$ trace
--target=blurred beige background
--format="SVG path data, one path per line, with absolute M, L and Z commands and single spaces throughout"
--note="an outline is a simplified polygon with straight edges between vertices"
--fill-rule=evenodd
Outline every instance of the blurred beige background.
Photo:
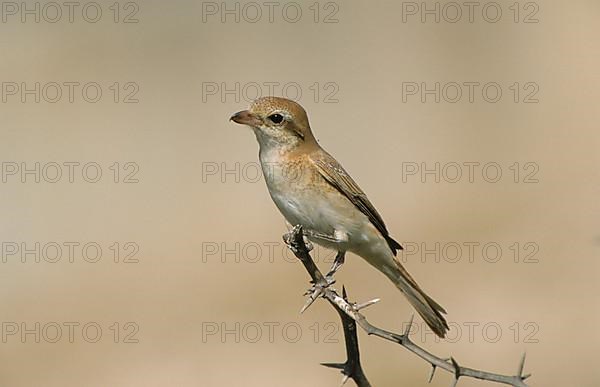
M 600 375 L 595 363 L 598 335 L 599 173 L 599 5 L 595 1 L 517 3 L 499 2 L 503 15 L 494 23 L 494 8 L 479 2 L 470 24 L 466 7 L 456 24 L 452 7 L 439 2 L 440 23 L 423 13 L 420 3 L 383 2 L 277 3 L 270 22 L 267 6 L 260 2 L 261 16 L 253 4 L 220 3 L 147 1 L 114 3 L 98 2 L 102 15 L 84 2 L 75 7 L 71 24 L 66 7 L 60 19 L 48 3 L 3 3 L 0 43 L 3 102 L 1 107 L 2 219 L 0 386 L 336 386 L 342 376 L 318 363 L 344 360 L 343 336 L 336 315 L 324 301 L 299 315 L 309 277 L 280 243 L 285 226 L 256 171 L 257 145 L 251 131 L 228 122 L 231 113 L 245 108 L 257 90 L 292 97 L 298 89 L 319 141 L 353 174 L 384 217 L 393 236 L 418 250 L 404 257 L 406 266 L 424 288 L 448 310 L 452 340 L 440 342 L 419 330 L 413 338 L 435 354 L 453 356 L 463 365 L 504 373 L 515 373 L 521 353 L 527 352 L 526 372 L 532 372 L 531 386 L 598 386 Z M 414 312 L 396 289 L 362 261 L 351 255 L 337 279 L 357 302 L 380 296 L 383 301 L 366 312 L 371 322 L 398 331 Z M 363 366 L 373 385 L 426 386 L 430 367 L 402 348 L 360 333 Z M 472 183 L 465 175 L 453 184 L 451 166 L 478 163 Z M 440 81 L 440 103 L 430 94 L 403 95 L 409 84 L 432 88 Z M 497 82 L 503 93 L 496 103 L 487 102 L 481 94 L 483 84 Z M 440 163 L 440 182 L 432 175 L 406 175 L 406 168 L 422 165 L 431 169 Z M 499 167 L 503 175 L 496 184 L 480 171 L 487 162 Z M 431 385 L 447 386 L 452 377 L 440 371 Z M 332 253 L 319 249 L 316 258 L 325 270 Z M 480 82 L 470 103 L 464 82 Z M 451 81 L 463 85 L 461 99 L 455 104 Z M 65 82 L 78 82 L 70 103 Z M 460 386 L 479 386 L 487 383 L 464 379 Z M 462 255 L 453 261 L 455 246 L 462 246 Z M 531 91 L 538 103 L 523 103 Z M 475 245 L 473 259 L 468 259 L 468 244 Z M 103 92 L 97 103 L 91 103 L 98 88 Z M 503 250 L 494 260 L 496 245 Z M 67 165 L 73 165 L 72 183 Z

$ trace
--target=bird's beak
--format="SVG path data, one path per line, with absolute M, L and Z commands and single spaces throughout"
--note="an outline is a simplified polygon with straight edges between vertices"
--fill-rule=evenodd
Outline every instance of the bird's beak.
M 229 119 L 239 124 L 242 124 L 254 127 L 261 126 L 262 122 L 258 117 L 254 115 L 248 110 L 244 110 L 236 113 Z

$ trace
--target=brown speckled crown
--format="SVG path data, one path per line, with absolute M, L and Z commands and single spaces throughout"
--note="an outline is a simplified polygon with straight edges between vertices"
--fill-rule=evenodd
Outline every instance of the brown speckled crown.
M 250 107 L 251 112 L 265 118 L 274 111 L 279 110 L 287 111 L 292 117 L 296 125 L 305 130 L 310 131 L 310 127 L 307 114 L 303 107 L 294 101 L 288 99 L 277 97 L 267 96 L 269 97 L 262 97 L 254 100 Z

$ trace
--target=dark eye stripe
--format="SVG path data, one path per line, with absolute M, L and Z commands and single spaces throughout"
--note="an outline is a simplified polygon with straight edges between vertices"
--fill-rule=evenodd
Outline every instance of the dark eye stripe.
M 278 124 L 282 122 L 283 120 L 283 116 L 280 114 L 273 114 L 269 116 L 268 115 L 269 121 L 270 119 L 273 123 Z

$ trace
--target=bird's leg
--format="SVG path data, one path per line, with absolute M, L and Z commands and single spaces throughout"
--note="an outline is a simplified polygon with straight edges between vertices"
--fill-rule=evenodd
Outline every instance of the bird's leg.
M 326 278 L 328 283 L 331 284 L 334 282 L 333 276 L 341 267 L 344 264 L 345 260 L 345 251 L 338 251 L 338 252 L 334 260 L 334 262 L 331 268 L 327 274 L 326 273 Z
M 311 281 L 313 286 L 304 294 L 309 296 L 307 302 L 301 310 L 301 313 L 307 309 L 316 299 L 322 295 L 325 289 L 335 283 L 333 276 L 341 267 L 345 260 L 345 251 L 338 251 L 333 264 L 326 276 L 322 277 L 317 281 Z M 312 245 L 308 239 L 308 237 L 327 240 L 333 242 L 339 242 L 341 234 L 335 232 L 333 236 L 320 233 L 319 233 L 309 229 L 303 231 L 303 239 L 308 251 L 312 250 Z M 294 235 L 297 231 L 299 226 L 295 226 L 291 231 L 283 235 L 283 238 L 286 244 L 290 245 Z
M 297 225 L 289 232 L 283 235 L 284 241 L 294 253 L 302 262 L 313 278 L 311 288 L 304 294 L 309 296 L 305 304 L 300 311 L 302 313 L 318 298 L 322 296 L 327 288 L 333 283 L 323 276 L 308 253 L 312 248 L 312 244 L 307 245 L 307 241 L 304 235 L 300 234 L 303 232 L 301 226 Z M 307 249 L 302 249 L 302 246 L 298 244 L 297 239 L 300 235 L 304 236 L 302 241 Z
M 333 276 L 341 267 L 345 260 L 345 251 L 338 251 L 333 264 L 330 270 L 325 276 L 322 281 L 317 283 L 313 283 L 312 287 L 304 294 L 309 296 L 309 298 L 303 309 L 300 311 L 302 312 L 312 304 L 313 301 L 323 293 L 323 289 L 327 288 L 336 282 Z
M 319 297 L 323 294 L 325 288 L 329 287 L 336 282 L 333 276 L 341 267 L 345 260 L 345 251 L 338 251 L 333 264 L 330 270 L 322 280 L 318 282 L 314 282 L 311 287 L 305 294 L 309 296 L 306 303 L 301 310 L 301 314 Z
M 333 275 L 340 269 L 343 264 L 345 260 L 345 251 L 339 250 L 335 258 L 334 262 L 331 268 L 325 277 L 328 286 L 335 282 Z M 347 241 L 347 235 L 341 232 L 335 231 L 333 235 L 328 235 L 310 230 L 306 230 L 306 234 L 312 237 L 338 243 L 340 242 Z
M 310 230 L 305 230 L 304 232 L 306 237 L 312 237 L 318 239 L 326 240 L 332 242 L 339 242 L 339 238 L 336 237 L 336 235 L 329 235 Z

